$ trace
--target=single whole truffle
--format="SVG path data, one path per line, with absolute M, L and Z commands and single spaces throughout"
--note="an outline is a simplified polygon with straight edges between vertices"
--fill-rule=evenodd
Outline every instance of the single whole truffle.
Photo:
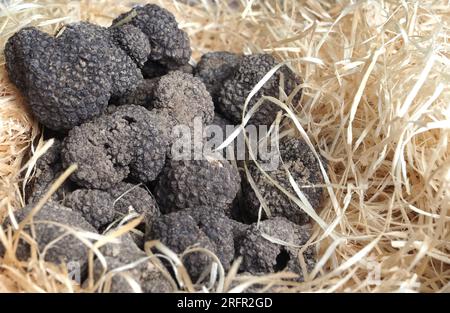
M 234 257 L 234 240 L 233 242 L 234 229 L 237 223 L 227 218 L 220 210 L 203 207 L 198 207 L 168 214 L 162 216 L 151 224 L 151 230 L 146 232 L 146 236 L 147 240 L 151 240 L 158 239 L 176 253 L 181 254 L 188 248 L 195 245 L 208 249 L 216 254 L 225 269 L 229 268 Z M 212 261 L 210 257 L 204 253 L 198 252 L 194 252 L 185 256 L 184 260 L 184 264 L 193 278 L 197 279 Z
M 5 47 L 6 64 L 10 79 L 20 90 L 27 99 L 33 113 L 42 124 L 53 130 L 66 131 L 73 127 L 101 114 L 105 109 L 111 96 L 119 96 L 134 88 L 137 82 L 143 78 L 139 69 L 130 57 L 111 40 L 111 36 L 106 28 L 84 22 L 66 25 L 55 38 L 32 27 L 24 28 L 10 38 Z
M 175 68 L 188 63 L 191 55 L 190 42 L 186 33 L 178 28 L 178 24 L 173 14 L 155 4 L 148 4 L 144 6 L 137 7 L 128 12 L 121 15 L 113 21 L 112 27 L 122 27 L 129 24 L 136 26 L 147 36 L 151 46 L 151 53 L 149 57 L 150 60 L 164 65 L 170 68 Z
M 160 78 L 156 86 L 154 93 L 154 108 L 167 110 L 174 120 L 176 124 L 181 124 L 193 127 L 194 118 L 199 117 L 204 124 L 210 124 L 214 116 L 214 106 L 211 97 L 202 81 L 194 77 L 190 74 L 184 73 L 180 71 L 173 71 L 168 74 Z
M 242 117 L 245 101 L 252 90 L 269 71 L 277 65 L 276 61 L 271 55 L 265 54 L 242 56 L 235 72 L 224 82 L 220 90 L 216 107 L 218 111 L 235 123 L 240 124 L 242 121 Z M 286 66 L 282 66 L 262 87 L 252 98 L 247 107 L 246 114 L 250 110 L 263 95 L 270 96 L 278 98 L 279 92 L 281 73 L 284 75 L 284 90 L 287 95 L 290 95 L 294 89 L 300 82 L 299 78 Z M 265 101 L 252 116 L 248 124 L 259 125 L 270 125 L 275 120 L 276 114 L 280 109 L 277 105 L 269 101 Z M 297 93 L 294 101 L 299 99 L 301 93 Z
M 168 161 L 160 176 L 155 189 L 155 197 L 162 211 L 166 213 L 191 207 L 206 206 L 222 208 L 226 212 L 229 210 L 240 188 L 240 178 L 238 170 L 234 167 L 226 160 L 221 160 L 205 157 L 204 159 L 198 160 L 177 160 L 173 159 Z
M 45 250 L 44 260 L 55 264 L 74 262 L 82 269 L 86 266 L 89 248 L 73 234 L 68 233 L 67 226 L 75 230 L 79 230 L 96 233 L 96 230 L 84 219 L 80 213 L 51 201 L 45 204 L 33 217 L 32 221 L 34 225 L 32 231 L 29 226 L 25 226 L 25 231 L 29 234 L 33 233 L 38 251 L 42 254 Z M 30 256 L 30 245 L 21 239 L 16 253 L 19 260 L 27 260 Z M 34 207 L 30 205 L 17 212 L 15 218 L 20 223 L 28 216 Z M 61 225 L 66 225 L 66 227 L 60 226 Z M 69 234 L 65 236 L 61 235 Z
M 118 238 L 118 243 L 109 243 L 100 249 L 105 258 L 106 263 L 106 270 L 98 258 L 94 263 L 94 278 L 96 282 L 102 277 L 102 273 L 107 272 L 101 285 L 101 291 L 108 291 L 112 293 L 127 293 L 135 291 L 125 277 L 126 275 L 135 281 L 139 286 L 142 292 L 147 293 L 153 293 L 172 292 L 173 288 L 171 283 L 167 277 L 152 263 L 148 260 L 144 260 L 147 256 L 143 251 L 138 248 L 129 234 L 125 234 Z M 130 268 L 120 270 L 115 273 L 112 271 L 134 263 L 138 263 Z M 105 288 L 109 280 L 110 288 Z
M 309 187 L 324 183 L 318 161 L 308 146 L 303 140 L 292 137 L 286 137 L 281 140 L 279 147 L 281 160 L 277 170 L 265 172 L 276 181 L 284 188 L 296 197 L 295 191 L 289 181 L 285 168 L 287 168 L 295 181 L 315 210 L 319 210 L 320 208 L 323 196 L 323 187 Z M 309 222 L 309 216 L 297 205 L 288 198 L 284 193 L 271 183 L 257 167 L 252 163 L 248 167 L 250 173 L 260 193 L 264 198 L 266 203 L 270 210 L 271 216 L 281 216 L 285 217 L 289 220 L 300 225 Z M 243 189 L 243 193 L 246 197 L 247 211 L 256 220 L 259 211 L 260 203 L 253 189 L 250 185 L 247 180 L 244 180 Z M 263 216 L 265 216 L 264 209 Z
M 62 155 L 63 165 L 66 167 L 74 163 L 78 164 L 78 169 L 71 177 L 76 183 L 87 188 L 104 189 L 111 188 L 129 176 L 141 182 L 148 182 L 154 180 L 160 172 L 164 165 L 169 145 L 168 122 L 168 117 L 162 112 L 149 111 L 140 106 L 129 105 L 117 107 L 108 114 L 102 116 L 92 121 L 76 127 L 70 131 L 63 143 Z
M 201 79 L 210 93 L 216 103 L 220 89 L 223 85 L 224 81 L 228 79 L 236 70 L 238 66 L 240 58 L 238 55 L 230 52 L 222 51 L 217 52 L 210 52 L 203 55 L 195 68 L 195 76 Z
M 242 261 L 240 270 L 254 274 L 279 272 L 286 269 L 301 275 L 302 271 L 298 260 L 299 248 L 304 245 L 310 237 L 310 225 L 299 226 L 281 217 L 276 218 L 260 222 L 259 226 L 255 223 L 239 238 L 235 241 L 237 254 L 242 257 Z M 308 270 L 312 270 L 316 262 L 314 251 L 309 247 L 304 253 L 304 257 Z M 278 240 L 286 244 L 276 243 Z
M 76 211 L 80 212 L 87 221 L 98 230 L 102 229 L 114 221 L 116 215 L 113 207 L 114 203 L 114 199 L 109 193 L 100 190 L 78 189 L 73 192 L 69 197 L 68 202 L 68 206 L 69 206 Z
M 111 28 L 111 32 L 114 40 L 118 46 L 124 50 L 133 60 L 141 69 L 146 62 L 151 51 L 151 47 L 148 39 L 146 35 L 138 28 L 132 25 L 127 24 L 121 27 L 115 28 Z

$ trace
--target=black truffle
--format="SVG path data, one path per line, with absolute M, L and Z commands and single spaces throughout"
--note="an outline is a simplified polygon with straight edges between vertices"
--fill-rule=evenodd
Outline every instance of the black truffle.
M 158 239 L 175 252 L 181 254 L 188 248 L 195 245 L 208 249 L 216 254 L 225 269 L 229 268 L 231 263 L 234 258 L 234 241 L 233 237 L 237 222 L 230 220 L 216 208 L 199 207 L 185 210 L 164 215 L 151 224 L 151 230 L 146 233 L 147 240 Z M 196 279 L 207 267 L 211 263 L 212 259 L 204 253 L 195 252 L 186 256 L 184 260 L 185 265 L 192 277 Z
M 222 51 L 217 52 L 210 52 L 203 55 L 195 68 L 195 76 L 200 78 L 203 82 L 213 98 L 214 102 L 217 102 L 218 95 L 220 90 L 223 85 L 224 81 L 228 79 L 236 71 L 241 56 L 230 52 Z
M 296 194 L 290 182 L 285 169 L 286 166 L 292 176 L 315 210 L 319 210 L 323 196 L 323 187 L 308 187 L 319 184 L 323 184 L 323 180 L 318 161 L 308 146 L 302 139 L 288 137 L 281 140 L 279 147 L 281 160 L 277 170 L 267 172 L 271 178 L 278 182 L 281 186 L 294 195 Z M 248 167 L 250 174 L 269 208 L 272 216 L 281 216 L 285 217 L 291 221 L 300 225 L 309 222 L 309 216 L 297 205 L 293 202 L 281 191 L 270 182 L 256 166 L 252 162 Z M 260 203 L 254 191 L 246 179 L 244 180 L 243 189 L 243 193 L 246 198 L 246 208 L 248 213 L 256 219 L 258 214 Z M 265 216 L 264 209 L 263 216 Z
M 286 269 L 301 275 L 302 271 L 298 259 L 299 250 L 307 241 L 310 237 L 310 225 L 299 226 L 281 217 L 277 217 L 273 219 L 263 221 L 258 225 L 254 224 L 239 238 L 235 241 L 237 254 L 242 257 L 242 261 L 240 270 L 253 274 L 278 272 Z M 316 262 L 314 250 L 308 247 L 304 253 L 304 257 L 308 271 L 312 270 Z M 283 244 L 276 242 L 280 240 Z
M 271 55 L 265 54 L 242 56 L 234 74 L 223 83 L 223 86 L 220 90 L 216 107 L 218 111 L 235 123 L 240 124 L 242 121 L 242 115 L 245 101 L 251 91 L 264 76 L 277 64 L 275 60 Z M 278 98 L 279 92 L 281 73 L 284 75 L 284 91 L 288 96 L 300 82 L 299 78 L 287 67 L 283 66 L 274 74 L 252 98 L 247 107 L 246 114 L 250 110 L 263 95 L 268 96 L 272 96 Z M 270 125 L 275 118 L 276 114 L 280 109 L 277 105 L 266 100 L 253 115 L 248 124 L 259 125 Z M 299 99 L 301 93 L 297 93 L 295 100 Z
M 115 218 L 115 212 L 113 207 L 114 199 L 109 193 L 99 190 L 79 189 L 71 193 L 67 200 L 67 205 L 73 209 L 80 212 L 87 221 L 98 230 L 103 228 L 113 222 Z
M 184 73 L 180 71 L 172 71 L 159 79 L 154 92 L 154 108 L 167 110 L 176 123 L 192 127 L 194 118 L 199 117 L 204 124 L 210 124 L 214 116 L 214 106 L 211 97 L 202 81 L 194 77 L 190 74 Z
M 164 165 L 169 144 L 168 125 L 168 117 L 162 112 L 149 111 L 140 106 L 128 105 L 116 107 L 110 114 L 104 115 L 92 121 L 73 128 L 63 142 L 62 157 L 64 167 L 74 163 L 78 164 L 78 169 L 71 177 L 76 183 L 87 188 L 104 189 L 110 188 L 129 176 L 141 182 L 148 182 L 154 180 Z
M 81 214 L 71 209 L 50 201 L 44 205 L 32 219 L 34 225 L 32 231 L 29 226 L 25 226 L 25 231 L 29 234 L 34 234 L 34 238 L 37 244 L 38 250 L 41 254 L 45 252 L 43 256 L 46 261 L 59 264 L 72 262 L 82 270 L 86 266 L 89 248 L 73 234 L 68 232 L 66 227 L 68 226 L 73 229 L 86 231 L 96 233 L 96 230 L 83 218 Z M 21 239 L 16 254 L 19 260 L 27 260 L 30 256 L 30 245 Z M 30 205 L 17 212 L 15 218 L 20 223 L 28 216 L 34 207 Z M 65 228 L 59 225 L 67 225 Z M 62 236 L 64 234 L 68 235 Z
M 122 27 L 125 25 L 131 24 L 137 27 L 148 37 L 151 47 L 151 53 L 149 57 L 151 61 L 156 62 L 171 68 L 176 68 L 187 63 L 190 60 L 191 52 L 189 39 L 186 33 L 178 28 L 178 24 L 173 14 L 155 4 L 148 4 L 144 6 L 137 7 L 128 12 L 121 15 L 114 20 L 112 27 Z
M 10 38 L 5 47 L 5 54 L 7 69 L 11 80 L 27 98 L 32 111 L 42 124 L 53 130 L 68 130 L 102 113 L 106 107 L 111 96 L 118 96 L 134 88 L 137 82 L 142 79 L 142 75 L 138 67 L 124 51 L 114 44 L 107 29 L 84 22 L 65 26 L 56 37 L 52 37 L 32 27 L 24 28 Z
M 148 39 L 146 35 L 138 28 L 132 25 L 126 25 L 116 28 L 111 28 L 112 37 L 116 44 L 126 52 L 141 69 L 146 62 L 151 51 L 151 47 Z
M 162 212 L 166 213 L 191 207 L 205 206 L 222 208 L 226 212 L 228 212 L 237 193 L 240 188 L 240 178 L 238 170 L 234 167 L 226 160 L 219 160 L 206 157 L 201 160 L 169 160 L 161 174 L 155 189 L 155 196 Z
M 125 275 L 131 278 L 139 285 L 142 292 L 151 293 L 172 292 L 173 288 L 168 278 L 152 263 L 146 259 L 147 255 L 135 245 L 129 233 L 117 238 L 118 243 L 109 243 L 100 249 L 104 257 L 107 264 L 106 272 L 102 286 L 101 291 L 108 291 L 114 293 L 127 293 L 135 291 L 126 278 Z M 94 263 L 94 280 L 98 281 L 105 269 L 98 259 Z M 131 264 L 136 264 L 130 268 L 119 270 L 120 268 Z M 110 283 L 110 288 L 105 288 L 108 283 Z

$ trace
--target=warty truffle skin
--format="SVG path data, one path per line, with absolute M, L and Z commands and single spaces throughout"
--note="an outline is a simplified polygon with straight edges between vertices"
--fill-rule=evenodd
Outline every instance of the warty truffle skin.
M 173 14 L 157 5 L 153 4 L 148 4 L 144 6 L 137 7 L 121 15 L 114 20 L 112 26 L 117 25 L 124 25 L 131 24 L 139 28 L 142 32 L 146 34 L 149 40 L 151 47 L 151 52 L 149 60 L 160 63 L 172 69 L 188 63 L 191 55 L 190 41 L 187 35 L 183 30 L 179 29 L 178 24 Z
M 106 114 L 92 121 L 73 128 L 63 142 L 62 157 L 64 168 L 74 163 L 78 164 L 78 169 L 72 174 L 71 179 L 83 187 L 98 189 L 109 189 L 129 176 L 141 182 L 148 182 L 154 180 L 160 172 L 164 165 L 169 145 L 169 140 L 167 116 L 162 112 L 149 111 L 140 106 L 128 105 L 118 107 Z
M 216 109 L 226 117 L 237 124 L 241 124 L 244 105 L 246 99 L 252 90 L 256 85 L 277 63 L 271 55 L 267 54 L 255 54 L 255 55 L 242 56 L 235 72 L 224 82 L 222 87 L 219 92 L 218 100 L 216 104 Z M 289 96 L 296 86 L 300 83 L 300 79 L 286 66 L 282 66 L 263 86 L 252 98 L 247 106 L 246 115 L 256 103 L 263 95 L 268 96 L 272 96 L 278 99 L 281 73 L 283 73 L 284 79 L 284 91 Z M 280 109 L 277 105 L 269 101 L 265 101 L 252 116 L 248 123 L 250 125 L 271 125 Z M 295 96 L 294 101 L 298 101 L 300 95 L 300 91 Z
M 174 120 L 176 124 L 180 124 L 192 127 L 194 118 L 199 117 L 206 126 L 212 122 L 214 115 L 214 105 L 211 97 L 202 81 L 194 77 L 190 74 L 184 73 L 180 71 L 172 71 L 159 79 L 154 92 L 154 108 L 162 110 L 167 110 Z
M 146 35 L 138 28 L 132 25 L 128 24 L 121 27 L 115 28 L 110 28 L 112 35 L 113 39 L 117 45 L 125 51 L 133 60 L 137 64 L 139 68 L 143 68 L 143 67 L 146 62 L 151 51 L 151 47 L 148 39 Z
M 323 196 L 323 187 L 305 187 L 324 183 L 318 161 L 308 146 L 302 139 L 291 137 L 285 137 L 280 142 L 279 146 L 281 159 L 278 169 L 266 172 L 284 188 L 296 197 L 295 191 L 289 181 L 285 168 L 282 163 L 288 168 L 292 176 L 315 210 L 319 210 L 320 208 Z M 272 216 L 282 216 L 295 223 L 301 225 L 309 222 L 309 216 L 297 205 L 293 202 L 281 191 L 270 182 L 252 162 L 248 167 L 250 174 L 269 208 Z M 243 193 L 246 198 L 246 208 L 248 213 L 256 220 L 258 213 L 260 203 L 253 189 L 245 178 L 243 181 Z M 263 217 L 265 217 L 264 209 L 263 211 Z
M 217 98 L 224 81 L 228 79 L 236 70 L 240 60 L 240 56 L 234 53 L 223 51 L 216 52 L 210 52 L 203 55 L 195 68 L 195 76 L 201 79 L 215 102 L 217 101 Z
M 231 263 L 234 258 L 234 243 L 233 232 L 236 222 L 229 219 L 216 208 L 198 207 L 175 212 L 162 216 L 151 224 L 151 230 L 146 232 L 146 240 L 153 240 L 158 239 L 176 253 L 181 254 L 188 248 L 197 244 L 201 247 L 208 249 L 216 254 L 225 269 L 229 269 Z M 193 278 L 196 280 L 212 261 L 212 259 L 204 253 L 196 252 L 187 255 L 184 259 L 184 264 Z
M 74 229 L 95 233 L 97 232 L 82 216 L 79 212 L 74 211 L 55 202 L 49 201 L 34 215 L 32 220 L 34 224 L 33 229 L 38 250 L 42 253 L 47 249 L 44 259 L 48 262 L 59 264 L 61 263 L 78 262 L 82 270 L 86 264 L 89 248 L 76 237 L 72 233 L 63 237 L 60 236 L 68 231 L 66 229 L 53 223 L 66 225 Z M 30 256 L 30 245 L 24 241 L 20 240 L 16 254 L 19 260 L 27 260 Z M 34 206 L 28 205 L 16 213 L 15 217 L 18 223 L 22 222 L 30 213 Z M 30 226 L 24 228 L 28 234 L 31 234 Z M 53 240 L 62 237 L 54 243 Z M 52 242 L 52 247 L 48 246 Z
M 222 208 L 227 214 L 240 188 L 240 178 L 238 170 L 226 160 L 220 160 L 209 158 L 205 158 L 200 160 L 169 160 L 163 170 L 155 188 L 155 197 L 163 213 L 181 210 L 189 207 L 208 206 Z
M 120 271 L 111 276 L 111 284 L 109 292 L 114 293 L 128 293 L 134 291 L 122 274 L 128 275 L 137 282 L 144 293 L 155 293 L 172 292 L 173 288 L 169 280 L 148 259 L 129 269 Z M 107 272 L 132 263 L 142 260 L 148 256 L 137 247 L 129 233 L 127 233 L 116 239 L 120 242 L 114 243 L 109 243 L 99 249 L 105 257 L 107 265 Z M 94 263 L 94 279 L 98 280 L 105 269 L 98 259 Z M 106 291 L 104 288 L 102 291 Z
M 311 230 L 309 225 L 299 226 L 282 217 L 277 217 L 272 219 L 259 222 L 259 228 L 256 223 L 249 227 L 243 235 L 235 241 L 237 255 L 242 257 L 242 261 L 240 270 L 254 274 L 265 273 L 272 273 L 284 270 L 288 270 L 301 275 L 302 273 L 298 257 L 299 249 L 309 240 Z M 316 262 L 314 250 L 311 248 L 307 248 L 303 255 L 309 271 L 312 270 Z M 288 244 L 285 245 L 275 243 L 263 237 L 263 235 L 269 236 L 273 239 L 278 239 Z
M 102 27 L 84 22 L 67 25 L 55 38 L 32 27 L 24 28 L 12 36 L 8 41 L 5 47 L 6 64 L 10 79 L 20 90 L 27 99 L 33 113 L 42 124 L 53 130 L 66 131 L 73 127 L 101 114 L 106 107 L 111 96 L 118 96 L 134 88 L 138 81 L 142 79 L 142 75 L 138 67 L 124 51 L 114 44 L 107 29 Z

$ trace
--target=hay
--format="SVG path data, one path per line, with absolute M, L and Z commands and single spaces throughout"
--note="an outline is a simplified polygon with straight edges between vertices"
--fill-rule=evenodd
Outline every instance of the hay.
M 433 1 L 327 1 L 323 0 L 235 1 L 239 7 L 234 9 L 219 1 L 201 0 L 194 7 L 177 2 L 157 1 L 173 12 L 190 36 L 196 60 L 204 52 L 221 49 L 247 53 L 265 51 L 273 54 L 280 60 L 287 60 L 303 79 L 302 103 L 284 114 L 291 128 L 308 137 L 322 156 L 329 162 L 327 189 L 328 199 L 319 218 L 324 222 L 317 226 L 309 243 L 319 251 L 319 262 L 303 283 L 288 281 L 289 273 L 282 273 L 261 277 L 236 277 L 234 270 L 224 279 L 220 272 L 221 289 L 242 291 L 254 284 L 274 286 L 275 290 L 335 292 L 340 291 L 372 292 L 395 291 L 448 292 L 450 272 L 450 162 L 449 158 L 450 114 L 450 49 L 449 40 L 450 12 L 448 5 Z M 23 172 L 33 164 L 22 167 L 30 156 L 31 143 L 39 137 L 39 127 L 31 117 L 19 95 L 7 79 L 2 60 L 2 70 L 0 74 L 0 218 L 22 206 Z M 106 25 L 119 13 L 127 10 L 126 1 L 50 1 L 41 0 L 29 1 L 12 0 L 0 3 L 0 43 L 2 47 L 9 36 L 23 26 L 35 25 L 52 32 L 62 24 L 82 19 Z M 80 291 L 80 287 L 67 278 L 67 270 L 33 258 L 25 265 L 11 255 L 0 261 L 0 291 Z M 8 244 L 14 235 L 0 228 L 0 242 Z M 188 289 L 207 290 L 205 286 L 200 289 L 188 282 Z M 162 248 L 168 257 L 178 258 Z

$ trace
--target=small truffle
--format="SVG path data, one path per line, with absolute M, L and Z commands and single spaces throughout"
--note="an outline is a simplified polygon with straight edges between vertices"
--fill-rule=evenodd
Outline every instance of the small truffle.
M 109 33 L 106 28 L 84 22 L 66 25 L 55 38 L 50 36 L 33 27 L 24 28 L 12 36 L 8 41 L 5 47 L 6 64 L 10 79 L 20 90 L 27 99 L 33 113 L 42 124 L 53 130 L 66 131 L 73 127 L 101 114 L 105 109 L 111 96 L 118 96 L 134 88 L 137 82 L 143 78 L 139 69 L 133 61 L 124 51 L 114 44 Z
M 257 84 L 270 70 L 276 66 L 276 60 L 270 55 L 266 54 L 247 55 L 241 58 L 236 71 L 223 84 L 223 86 L 220 90 L 216 107 L 218 111 L 235 123 L 240 124 L 242 121 L 243 110 L 246 99 L 252 90 Z M 299 78 L 286 66 L 282 66 L 262 87 L 252 98 L 247 107 L 246 114 L 250 110 L 263 95 L 268 96 L 272 96 L 278 98 L 281 76 L 281 72 L 284 77 L 284 90 L 287 95 L 290 95 L 294 89 L 300 82 Z M 280 109 L 277 105 L 266 100 L 258 109 L 251 118 L 248 124 L 253 125 L 271 125 L 276 116 L 276 114 Z M 296 94 L 295 100 L 297 101 L 300 96 L 300 92 Z
M 235 241 L 237 254 L 242 257 L 241 270 L 253 274 L 278 272 L 286 269 L 301 275 L 302 272 L 298 257 L 300 247 L 305 244 L 310 237 L 310 225 L 299 226 L 281 217 L 276 218 L 260 222 L 259 227 L 256 223 L 249 228 L 242 236 Z M 304 258 L 309 272 L 314 266 L 316 261 L 313 248 L 308 248 L 304 253 Z M 278 240 L 285 243 L 284 245 L 273 241 Z
M 139 285 L 142 292 L 147 293 L 153 293 L 172 292 L 173 288 L 167 277 L 152 263 L 148 260 L 144 260 L 147 256 L 144 252 L 137 247 L 128 233 L 118 238 L 119 243 L 109 243 L 100 249 L 105 258 L 107 265 L 106 272 L 102 286 L 101 291 L 108 291 L 112 293 L 126 293 L 133 292 L 134 290 L 124 275 L 126 275 L 135 281 Z M 94 263 L 94 278 L 97 282 L 106 270 L 98 259 Z M 130 269 L 124 269 L 117 271 L 120 267 L 129 265 L 134 263 L 138 263 Z M 111 288 L 105 288 L 109 280 Z
M 83 218 L 81 214 L 71 209 L 50 201 L 45 204 L 33 217 L 32 221 L 34 225 L 33 230 L 34 238 L 37 244 L 38 250 L 41 254 L 45 252 L 44 259 L 49 262 L 56 263 L 56 264 L 73 262 L 79 266 L 81 270 L 85 267 L 87 260 L 89 248 L 73 234 L 68 232 L 68 229 L 59 225 L 67 225 L 73 229 L 96 233 L 97 231 Z M 27 260 L 30 256 L 30 247 L 28 243 L 21 239 L 16 253 L 19 260 Z M 17 212 L 15 218 L 20 223 L 29 215 L 34 207 L 30 205 Z M 28 234 L 33 234 L 29 225 L 24 228 Z M 64 234 L 68 235 L 62 236 Z
M 214 115 L 214 106 L 211 97 L 202 81 L 188 74 L 178 71 L 173 71 L 168 74 L 160 78 L 156 86 L 154 94 L 154 108 L 167 110 L 177 124 L 186 125 L 193 128 L 193 122 L 196 117 L 200 118 L 203 123 L 207 125 L 212 122 Z
M 239 55 L 229 52 L 223 51 L 218 52 L 213 52 L 207 53 L 202 56 L 195 69 L 195 76 L 201 79 L 210 93 L 214 101 L 217 102 L 218 95 L 220 90 L 223 85 L 224 81 L 228 79 L 236 70 L 239 63 L 240 57 Z
M 150 43 L 146 35 L 138 28 L 132 25 L 126 25 L 116 28 L 111 28 L 112 37 L 116 44 L 126 52 L 141 69 L 146 62 L 151 51 Z
M 162 211 L 166 213 L 192 207 L 205 206 L 222 208 L 225 212 L 229 211 L 234 199 L 240 188 L 240 178 L 238 170 L 234 167 L 226 160 L 219 160 L 206 157 L 204 159 L 198 160 L 169 160 L 162 172 L 157 183 L 155 190 L 155 197 Z
M 315 210 L 319 210 L 320 208 L 323 196 L 323 187 L 308 187 L 324 183 L 318 161 L 306 143 L 302 140 L 297 138 L 290 137 L 282 139 L 279 146 L 281 159 L 277 170 L 265 172 L 276 181 L 284 188 L 292 194 L 296 195 L 295 191 L 289 181 L 285 168 L 287 168 L 300 189 L 305 195 Z M 272 216 L 281 216 L 285 217 L 289 220 L 300 225 L 309 222 L 309 216 L 297 205 L 288 198 L 284 193 L 271 183 L 257 167 L 252 162 L 248 167 L 252 178 L 270 210 Z M 260 203 L 251 185 L 244 179 L 243 192 L 246 198 L 246 208 L 248 213 L 256 220 L 259 211 Z M 263 210 L 263 218 L 265 214 Z
M 83 187 L 99 189 L 108 189 L 120 182 L 128 176 L 144 183 L 155 179 L 164 165 L 169 145 L 168 122 L 168 117 L 163 112 L 149 111 L 140 106 L 129 105 L 117 107 L 108 114 L 102 116 L 92 121 L 73 128 L 63 142 L 62 156 L 63 164 L 66 167 L 73 163 L 78 164 L 78 169 L 70 178 Z
M 178 28 L 178 24 L 173 14 L 155 4 L 147 4 L 147 5 L 134 8 L 130 11 L 123 14 L 116 18 L 113 22 L 112 27 L 122 27 L 125 25 L 131 24 L 137 27 L 148 37 L 151 47 L 151 53 L 149 57 L 150 60 L 164 65 L 170 68 L 175 68 L 188 63 L 191 55 L 190 41 L 186 33 Z
M 87 221 L 99 231 L 114 221 L 116 215 L 113 207 L 114 203 L 114 199 L 109 193 L 99 190 L 79 189 L 70 194 L 67 200 L 67 205 L 76 211 L 80 212 Z
M 154 219 L 160 215 L 160 212 L 157 204 L 153 196 L 149 191 L 142 187 L 128 183 L 122 182 L 108 190 L 108 193 L 113 197 L 114 201 L 114 208 L 117 213 L 118 214 L 123 216 L 129 213 L 130 207 L 139 214 L 143 214 L 148 219 Z
M 233 233 L 236 222 L 231 221 L 217 209 L 212 209 L 204 207 L 198 207 L 164 215 L 151 224 L 151 230 L 146 232 L 146 236 L 147 240 L 158 239 L 176 253 L 181 254 L 188 248 L 195 245 L 208 249 L 216 254 L 225 269 L 229 268 L 231 263 L 234 258 L 234 248 Z M 206 268 L 211 263 L 212 259 L 204 253 L 195 252 L 187 255 L 184 259 L 184 264 L 193 278 L 197 279 Z

